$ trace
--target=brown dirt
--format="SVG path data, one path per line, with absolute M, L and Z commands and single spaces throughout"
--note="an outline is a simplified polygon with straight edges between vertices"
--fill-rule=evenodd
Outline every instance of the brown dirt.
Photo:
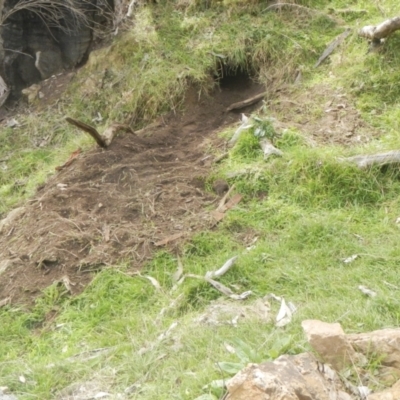
M 296 128 L 301 132 L 315 144 L 325 144 L 352 145 L 364 143 L 368 142 L 371 138 L 381 135 L 375 128 L 367 124 L 353 104 L 351 97 L 346 93 L 344 89 L 333 89 L 327 84 L 319 84 L 307 90 L 298 90 L 291 88 L 289 91 L 284 89 L 277 93 L 275 97 L 269 104 L 269 108 L 277 117 L 277 128 Z
M 209 228 L 213 222 L 207 209 L 218 197 L 205 191 L 205 178 L 209 175 L 212 157 L 206 157 L 210 149 L 225 145 L 215 134 L 222 126 L 239 120 L 238 114 L 225 112 L 226 106 L 260 93 L 264 89 L 244 76 L 233 78 L 224 80 L 223 85 L 211 97 L 198 100 L 195 89 L 188 92 L 186 103 L 186 112 L 180 115 L 168 115 L 135 135 L 125 134 L 118 136 L 107 150 L 96 148 L 80 155 L 66 168 L 55 174 L 25 207 L 24 213 L 16 218 L 0 235 L 0 300 L 9 297 L 14 302 L 28 302 L 52 283 L 59 281 L 70 287 L 73 294 L 79 293 L 90 281 L 94 272 L 104 266 L 111 266 L 123 260 L 134 269 L 140 269 L 163 244 L 159 242 L 167 238 L 173 239 L 166 246 L 177 248 L 195 232 Z M 1 273 L 2 266 L 7 269 Z

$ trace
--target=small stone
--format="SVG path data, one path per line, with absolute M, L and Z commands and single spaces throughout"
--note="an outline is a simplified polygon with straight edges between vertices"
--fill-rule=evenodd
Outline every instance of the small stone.
M 221 196 L 229 190 L 229 186 L 227 182 L 225 180 L 219 179 L 215 181 L 212 187 L 215 193 L 216 193 L 220 196 Z
M 343 330 L 339 323 L 327 323 L 317 320 L 306 320 L 302 322 L 302 326 L 308 341 L 313 348 L 320 356 L 324 362 L 331 364 L 336 371 L 340 371 L 347 366 L 352 365 L 353 361 L 358 359 L 357 355 L 349 343 Z

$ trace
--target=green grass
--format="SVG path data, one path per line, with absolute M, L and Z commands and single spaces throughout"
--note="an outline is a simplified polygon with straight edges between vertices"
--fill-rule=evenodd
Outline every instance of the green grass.
M 7 386 L 22 399 L 55 399 L 58 391 L 74 382 L 97 381 L 99 389 L 117 395 L 132 387 L 126 398 L 161 399 L 193 399 L 207 392 L 219 397 L 222 390 L 208 386 L 212 381 L 230 377 L 215 364 L 223 361 L 239 363 L 238 357 L 225 351 L 225 342 L 248 354 L 249 361 L 271 360 L 283 352 L 296 353 L 309 349 L 301 330 L 301 321 L 310 318 L 341 323 L 347 333 L 399 326 L 400 317 L 398 293 L 391 285 L 400 287 L 398 238 L 400 233 L 396 220 L 400 215 L 400 175 L 397 167 L 362 170 L 340 160 L 350 155 L 395 149 L 400 146 L 399 123 L 399 37 L 395 33 L 381 54 L 366 54 L 367 45 L 354 34 L 317 70 L 313 66 L 327 44 L 348 25 L 354 28 L 383 20 L 379 9 L 366 0 L 353 5 L 340 0 L 298 3 L 304 8 L 290 7 L 278 13 L 267 11 L 264 2 L 181 0 L 138 9 L 136 22 L 117 37 L 111 46 L 94 52 L 56 108 L 17 118 L 22 127 L 1 129 L 0 168 L 0 215 L 28 198 L 77 147 L 89 148 L 91 142 L 63 121 L 65 114 L 89 122 L 100 111 L 106 125 L 113 121 L 130 123 L 134 127 L 141 127 L 163 112 L 181 109 L 185 91 L 191 85 L 204 92 L 211 89 L 221 61 L 215 54 L 222 54 L 227 67 L 246 69 L 257 74 L 261 82 L 268 84 L 268 98 L 273 98 L 276 87 L 293 82 L 296 69 L 301 68 L 304 80 L 298 91 L 310 91 L 321 82 L 333 89 L 344 88 L 366 122 L 383 133 L 380 138 L 358 147 L 312 145 L 296 128 L 276 132 L 273 143 L 284 152 L 283 157 L 264 160 L 253 131 L 244 132 L 236 145 L 209 178 L 226 177 L 244 197 L 214 230 L 196 234 L 185 247 L 181 257 L 185 273 L 200 275 L 217 268 L 234 255 L 239 255 L 237 263 L 220 281 L 236 292 L 254 291 L 247 304 L 270 293 L 283 296 L 299 308 L 291 324 L 283 329 L 273 326 L 279 305 L 271 299 L 271 322 L 265 323 L 254 321 L 239 323 L 238 327 L 200 325 L 195 321 L 220 294 L 206 282 L 189 277 L 175 290 L 172 277 L 178 265 L 176 255 L 160 251 L 138 276 L 132 274 L 127 265 L 118 265 L 101 271 L 81 295 L 71 299 L 60 285 L 47 288 L 31 310 L 14 306 L 0 307 L 0 386 Z M 396 14 L 397 2 L 386 0 L 380 3 L 388 15 Z M 356 288 L 364 285 L 377 292 L 377 298 L 367 298 Z M 334 9 L 368 10 L 366 15 L 355 12 L 339 16 Z M 176 321 L 177 326 L 163 342 L 156 339 Z M 321 106 L 316 99 L 311 117 L 319 118 Z M 47 145 L 35 148 L 36 140 L 48 135 Z M 145 275 L 157 279 L 163 290 L 156 289 Z M 348 265 L 342 261 L 353 254 L 360 256 Z M 225 138 L 233 134 L 233 127 L 221 133 Z M 255 249 L 245 250 L 256 236 Z M 174 299 L 180 299 L 174 307 L 169 308 Z M 266 112 L 261 117 L 277 117 Z

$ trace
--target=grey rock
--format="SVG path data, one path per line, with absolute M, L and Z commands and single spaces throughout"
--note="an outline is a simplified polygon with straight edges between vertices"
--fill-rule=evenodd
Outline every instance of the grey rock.
M 9 394 L 5 394 L 0 388 L 0 400 L 18 400 L 16 396 Z

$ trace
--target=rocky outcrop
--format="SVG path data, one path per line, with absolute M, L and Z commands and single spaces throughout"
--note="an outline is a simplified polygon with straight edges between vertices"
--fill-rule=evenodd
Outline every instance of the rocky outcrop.
M 56 11 L 52 10 L 49 14 L 56 12 L 57 17 L 55 22 L 54 15 L 46 19 L 46 10 L 39 15 L 30 9 L 22 9 L 12 13 L 18 3 L 16 0 L 5 0 L 4 6 L 0 13 L 3 19 L 0 30 L 0 75 L 7 85 L 10 93 L 15 96 L 19 95 L 22 89 L 49 77 L 65 68 L 72 68 L 84 62 L 93 39 L 94 26 L 98 27 L 100 23 L 104 22 L 104 10 L 112 10 L 114 1 L 94 0 L 75 0 L 69 3 L 73 6 L 63 7 L 61 1 L 59 7 Z
M 352 347 L 357 351 L 367 356 L 378 355 L 380 360 L 380 363 L 385 366 L 400 369 L 400 329 L 385 329 L 364 333 L 347 335 L 347 338 Z
M 387 400 L 400 400 L 400 329 L 387 329 L 358 334 L 345 334 L 339 323 L 332 324 L 316 320 L 307 320 L 302 322 L 303 329 L 311 346 L 318 354 L 320 362 L 312 354 L 304 353 L 293 356 L 284 355 L 271 362 L 267 362 L 260 364 L 250 364 L 226 383 L 228 391 L 227 400 L 262 400 L 266 399 L 283 400 Z M 357 377 L 356 385 L 344 377 L 348 374 L 342 374 L 340 379 L 338 373 L 346 371 L 353 371 L 353 375 Z M 380 362 L 372 372 L 366 367 L 371 360 Z M 371 393 L 370 382 L 374 386 L 391 387 Z
M 267 399 L 282 400 L 310 400 L 314 399 L 323 400 L 351 400 L 352 398 L 342 390 L 340 381 L 336 373 L 328 367 L 320 368 L 318 363 L 314 357 L 310 354 L 303 353 L 295 356 L 291 356 L 285 355 L 280 357 L 273 362 L 268 362 L 260 364 L 251 364 L 227 382 L 228 395 L 226 400 L 263 400 Z

